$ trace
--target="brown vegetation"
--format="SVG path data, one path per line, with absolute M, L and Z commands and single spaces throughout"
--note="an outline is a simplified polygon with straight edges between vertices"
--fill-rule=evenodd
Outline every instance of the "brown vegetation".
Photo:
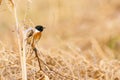
M 120 56 L 120 38 L 119 36 L 120 32 L 120 28 L 119 24 L 120 20 L 120 0 L 70 0 L 72 1 L 66 0 L 0 0 L 0 39 L 0 80 L 25 80 L 26 78 L 29 80 L 48 80 L 48 78 L 51 80 L 120 80 L 120 60 L 119 62 Z M 45 25 L 46 29 L 43 33 L 42 37 L 37 46 L 38 54 L 42 69 L 42 71 L 39 70 L 39 64 L 34 51 L 29 46 L 24 44 L 23 35 L 22 31 L 23 31 L 30 27 L 33 27 L 38 24 Z M 26 68 L 27 72 L 24 72 Z M 23 51 L 21 50 L 23 47 Z M 26 58 L 26 62 L 24 61 Z M 28 75 L 23 75 L 26 74 Z

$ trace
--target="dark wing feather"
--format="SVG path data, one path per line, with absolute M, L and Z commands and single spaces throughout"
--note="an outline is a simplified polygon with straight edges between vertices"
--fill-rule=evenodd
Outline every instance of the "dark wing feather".
M 34 31 L 33 29 L 29 29 L 27 30 L 26 31 L 26 36 L 27 44 L 31 44 Z
M 26 35 L 27 35 L 27 38 L 31 37 L 33 35 L 34 31 L 33 30 L 29 30 Z

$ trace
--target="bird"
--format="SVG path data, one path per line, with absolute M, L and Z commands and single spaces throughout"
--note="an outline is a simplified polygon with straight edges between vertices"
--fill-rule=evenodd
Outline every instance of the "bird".
M 35 49 L 35 46 L 40 39 L 42 35 L 42 33 L 45 28 L 45 27 L 42 26 L 42 25 L 38 25 L 33 28 L 30 28 L 25 31 L 26 37 L 25 39 L 27 44 L 31 45 L 32 48 Z

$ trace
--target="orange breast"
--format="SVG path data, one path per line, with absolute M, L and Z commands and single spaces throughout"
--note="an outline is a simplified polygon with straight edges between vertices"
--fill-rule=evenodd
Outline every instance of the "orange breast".
M 33 37 L 32 44 L 31 45 L 33 49 L 35 48 L 35 44 L 38 42 L 41 37 L 41 32 L 38 32 L 34 34 Z
M 36 32 L 38 33 L 35 33 L 33 37 L 35 43 L 36 42 L 41 38 L 41 32 Z

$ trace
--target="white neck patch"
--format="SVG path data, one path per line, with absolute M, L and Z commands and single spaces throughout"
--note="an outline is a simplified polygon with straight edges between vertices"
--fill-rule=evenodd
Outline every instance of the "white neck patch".
M 41 32 L 39 30 L 35 29 L 35 32 Z

